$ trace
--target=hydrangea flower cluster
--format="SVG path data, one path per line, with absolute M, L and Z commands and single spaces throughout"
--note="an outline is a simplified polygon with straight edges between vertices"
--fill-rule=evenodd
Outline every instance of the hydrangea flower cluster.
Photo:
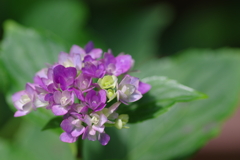
M 129 118 L 127 114 L 118 114 L 117 109 L 121 103 L 127 105 L 140 99 L 142 95 L 150 90 L 151 86 L 140 81 L 139 78 L 133 77 L 128 74 L 134 63 L 134 61 L 130 55 L 120 54 L 115 58 L 110 49 L 102 56 L 102 50 L 98 48 L 94 48 L 94 44 L 90 42 L 83 48 L 73 44 L 69 54 L 62 52 L 59 55 L 58 62 L 43 69 L 36 73 L 34 77 L 34 83 L 27 83 L 24 90 L 16 93 L 11 97 L 17 110 L 14 116 L 17 117 L 26 115 L 37 108 L 42 107 L 52 111 L 55 116 L 63 116 L 63 120 L 60 125 L 64 131 L 60 136 L 60 140 L 64 142 L 73 143 L 82 135 L 82 139 L 87 139 L 93 141 L 98 140 L 102 145 L 106 145 L 110 141 L 110 136 L 104 132 L 105 126 L 114 126 L 119 129 L 127 128 L 126 124 Z M 112 105 L 108 105 L 111 100 Z

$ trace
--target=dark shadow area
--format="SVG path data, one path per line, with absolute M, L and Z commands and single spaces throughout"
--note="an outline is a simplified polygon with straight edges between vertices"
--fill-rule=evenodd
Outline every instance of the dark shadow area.
M 0 103 L 1 101 L 0 110 L 0 137 L 10 141 L 14 141 L 14 136 L 16 135 L 17 131 L 20 126 L 21 122 L 21 118 L 15 118 L 13 117 L 14 113 L 13 112 L 7 104 L 6 99 L 5 101 L 5 97 L 1 92 L 0 94 Z
M 110 139 L 109 143 L 105 146 L 103 146 L 97 141 L 92 141 L 84 140 L 83 143 L 83 159 L 85 160 L 89 160 L 96 159 L 97 156 L 99 160 L 129 160 L 127 156 L 128 152 L 127 142 L 125 140 L 124 142 L 124 137 L 121 137 L 119 131 L 119 130 L 114 127 L 106 127 L 105 130 L 108 135 L 110 135 Z
M 157 104 L 157 99 L 153 96 L 152 96 L 148 93 L 146 93 L 141 99 L 136 102 L 132 103 L 127 106 L 126 105 L 122 105 L 120 106 L 117 112 L 120 114 L 128 114 L 130 118 L 129 121 L 129 123 L 135 123 L 141 121 L 143 121 L 147 119 L 154 118 L 154 113 L 159 112 L 161 111 L 159 110 L 163 110 L 167 107 L 165 107 L 158 105 Z M 160 108 L 162 109 L 159 109 Z

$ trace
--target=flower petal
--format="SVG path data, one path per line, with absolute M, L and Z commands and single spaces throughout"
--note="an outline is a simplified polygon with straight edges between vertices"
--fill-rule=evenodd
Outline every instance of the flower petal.
M 103 126 L 101 126 L 93 125 L 92 128 L 97 131 L 101 133 L 103 132 L 105 127 Z
M 111 106 L 108 108 L 108 115 L 112 114 L 118 107 L 121 103 L 122 102 L 117 102 L 115 103 Z
M 103 104 L 99 104 L 101 105 L 99 106 L 95 109 L 94 108 L 94 112 L 97 112 L 102 110 L 106 105 L 107 104 L 101 103 Z
M 141 94 L 145 94 L 147 92 L 151 89 L 151 85 L 140 81 L 139 83 L 138 92 L 139 90 Z
M 64 142 L 71 143 L 75 142 L 77 139 L 76 137 L 71 136 L 71 134 L 65 132 L 60 135 L 60 140 Z
M 84 132 L 85 128 L 86 127 L 80 126 L 82 127 L 76 128 L 71 132 L 72 137 L 73 136 L 74 137 L 78 137 L 79 136 Z
M 14 115 L 14 117 L 18 117 L 26 115 L 28 112 L 26 111 L 16 111 Z
M 60 125 L 63 130 L 68 133 L 72 132 L 74 128 L 74 125 L 72 125 L 72 121 L 75 120 L 74 118 L 70 116 L 69 118 L 63 120 Z
M 102 54 L 102 50 L 100 49 L 97 48 L 93 49 L 89 52 L 87 52 L 93 59 L 97 59 L 100 58 Z
M 35 93 L 34 86 L 32 84 L 28 83 L 27 83 L 25 87 L 26 92 L 28 95 L 30 99 L 32 99 Z
M 16 93 L 12 95 L 12 101 L 14 101 L 14 102 L 20 99 L 22 95 L 25 95 L 26 94 L 25 90 L 21 90 L 23 91 L 16 92 Z
M 110 136 L 108 134 L 104 133 L 100 133 L 98 136 L 98 138 L 99 142 L 103 145 L 107 145 L 110 139 Z
M 106 91 L 102 89 L 97 93 L 99 94 L 101 103 L 105 103 L 106 101 L 107 96 L 106 95 Z
M 118 55 L 116 58 L 116 71 L 115 75 L 118 76 L 122 74 L 127 72 L 133 65 L 134 62 L 131 56 L 129 55 Z
M 86 53 L 89 53 L 93 48 L 94 50 L 94 43 L 91 41 L 90 41 L 85 45 L 84 49 Z
M 69 56 L 70 55 L 64 52 L 60 52 L 59 56 L 58 57 L 58 61 L 62 66 L 67 59 L 68 61 Z
M 137 91 L 131 95 L 128 100 L 128 102 L 134 102 L 140 99 L 141 97 L 142 99 L 142 94 L 138 91 Z
M 80 54 L 82 58 L 86 55 L 86 54 L 85 50 L 80 47 L 76 45 L 73 45 L 70 50 L 70 55 L 73 56 L 75 54 Z
M 60 104 L 60 101 L 62 97 L 62 93 L 59 91 L 55 91 L 53 95 L 54 100 L 56 104 Z
M 53 105 L 52 107 L 52 111 L 55 115 L 59 116 L 60 115 L 64 115 L 69 111 L 64 107 L 63 107 L 60 105 Z
M 82 139 L 86 139 L 88 137 L 89 131 L 89 126 L 87 126 L 84 131 L 83 136 L 82 134 Z

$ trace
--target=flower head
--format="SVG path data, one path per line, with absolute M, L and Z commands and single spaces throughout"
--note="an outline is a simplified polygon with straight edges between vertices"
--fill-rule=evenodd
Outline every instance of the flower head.
M 49 65 L 35 74 L 33 84 L 29 83 L 26 84 L 25 90 L 16 93 L 12 96 L 12 100 L 17 110 L 14 117 L 23 116 L 40 107 L 50 110 L 54 115 L 64 117 L 60 125 L 64 132 L 60 136 L 60 140 L 68 143 L 72 143 L 78 140 L 81 135 L 83 139 L 87 139 L 93 141 L 97 140 L 103 145 L 107 145 L 111 137 L 105 132 L 105 127 L 115 127 L 119 129 L 128 128 L 126 125 L 130 117 L 126 114 L 119 114 L 118 109 L 121 103 L 127 104 L 139 100 L 143 94 L 149 91 L 151 87 L 149 84 L 142 82 L 137 78 L 127 74 L 134 64 L 134 61 L 130 55 L 122 54 L 114 57 L 110 49 L 106 52 L 102 59 L 102 50 L 98 48 L 95 48 L 93 43 L 89 42 L 84 48 L 74 45 L 71 48 L 69 53 L 61 52 L 58 58 L 58 62 L 53 65 Z M 114 104 L 110 105 L 110 100 Z

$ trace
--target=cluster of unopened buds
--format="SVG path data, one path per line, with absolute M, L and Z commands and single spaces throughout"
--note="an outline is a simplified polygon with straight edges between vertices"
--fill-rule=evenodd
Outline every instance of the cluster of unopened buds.
M 16 93 L 11 97 L 17 110 L 14 116 L 16 117 L 23 116 L 40 107 L 43 107 L 52 111 L 55 116 L 63 116 L 63 120 L 60 125 L 64 131 L 60 136 L 60 140 L 64 142 L 73 143 L 82 135 L 82 139 L 87 139 L 93 141 L 98 140 L 102 145 L 106 145 L 110 141 L 110 136 L 104 132 L 106 126 L 114 126 L 119 129 L 128 128 L 126 125 L 130 117 L 126 114 L 118 114 L 117 110 L 120 104 L 124 104 L 127 105 L 140 99 L 142 95 L 150 90 L 151 86 L 140 81 L 139 78 L 133 77 L 128 74 L 134 63 L 134 61 L 130 55 L 120 54 L 115 58 L 110 49 L 104 54 L 102 59 L 102 50 L 94 47 L 93 43 L 89 42 L 84 49 L 76 45 L 73 45 L 69 54 L 62 52 L 59 55 L 58 62 L 43 69 L 36 73 L 34 77 L 34 83 L 27 83 L 24 90 Z

